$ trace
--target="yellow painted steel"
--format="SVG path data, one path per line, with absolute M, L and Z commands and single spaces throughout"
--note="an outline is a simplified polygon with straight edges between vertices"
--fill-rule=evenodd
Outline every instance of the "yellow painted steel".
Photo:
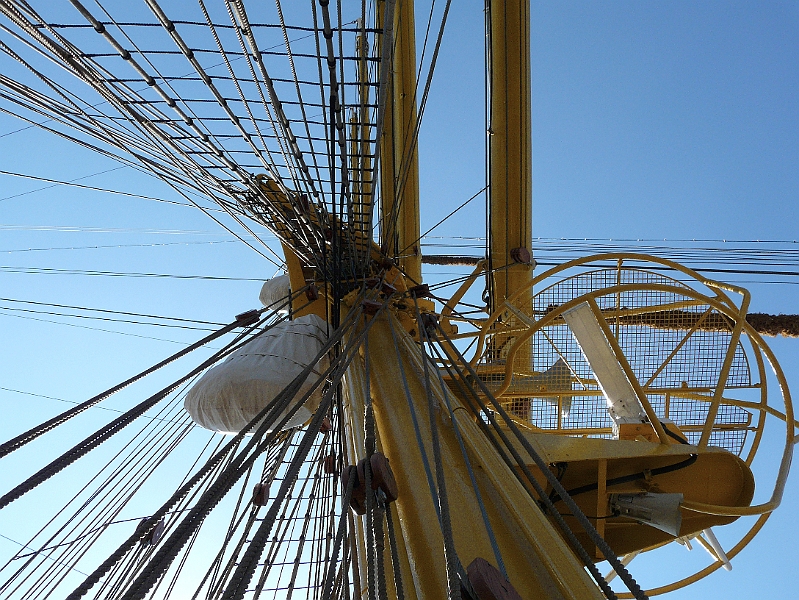
M 323 288 L 318 298 L 310 303 L 305 294 L 299 294 L 292 300 L 292 314 L 294 318 L 310 314 L 314 314 L 326 320 L 329 314 L 328 297 Z M 285 260 L 290 282 L 290 289 L 293 291 L 304 289 L 309 283 L 306 279 L 302 264 L 295 252 L 289 245 L 282 243 Z
M 568 465 L 561 481 L 567 489 L 576 489 L 596 483 L 598 488 L 606 486 L 606 494 L 654 492 L 661 493 L 680 493 L 684 495 L 680 536 L 694 535 L 708 528 L 730 523 L 738 517 L 728 514 L 700 514 L 689 509 L 688 504 L 706 502 L 726 506 L 732 511 L 748 507 L 754 492 L 754 477 L 745 462 L 733 454 L 720 448 L 621 440 L 580 438 L 525 431 L 525 436 L 547 463 Z M 619 555 L 650 548 L 672 540 L 672 536 L 652 527 L 642 527 L 638 522 L 616 518 L 602 521 L 605 531 L 604 538 Z M 595 489 L 573 496 L 585 514 L 608 515 L 608 495 L 603 496 Z M 613 484 L 612 480 L 622 475 L 651 472 L 649 478 L 643 476 L 635 481 Z M 681 463 L 696 455 L 695 461 L 671 472 L 656 474 L 658 468 Z M 566 518 L 585 547 L 589 547 L 590 541 L 571 517 Z M 600 481 L 600 468 L 604 461 L 606 480 Z M 544 477 L 530 464 L 531 469 L 545 485 Z
M 456 424 L 462 436 L 511 583 L 524 598 L 602 598 L 601 594 L 577 559 L 479 429 L 472 417 L 453 395 L 448 397 L 453 408 L 455 425 L 446 412 L 443 394 L 449 392 L 440 385 L 436 371 L 432 370 L 429 385 L 437 407 L 435 417 L 442 454 L 442 464 L 446 480 L 455 547 L 462 564 L 467 565 L 477 556 L 497 565 L 454 430 Z M 446 574 L 441 531 L 425 469 L 425 460 L 435 479 L 426 386 L 419 348 L 390 314 L 382 313 L 369 333 L 370 382 L 380 448 L 390 460 L 400 491 L 396 505 L 402 539 L 405 545 L 412 582 L 419 598 L 440 598 L 446 589 Z M 362 410 L 365 385 L 358 367 L 350 367 L 351 382 L 348 386 L 348 405 L 354 413 Z M 362 456 L 362 418 L 350 420 L 353 431 L 348 436 L 358 459 Z M 407 381 L 407 395 L 402 380 Z
M 511 256 L 512 249 L 522 247 L 532 252 L 532 179 L 530 69 L 530 13 L 529 0 L 506 0 L 490 3 L 491 35 L 490 80 L 491 84 L 489 145 L 490 157 L 490 249 L 491 267 L 494 271 L 494 297 L 495 307 L 515 293 L 529 294 L 532 266 L 517 263 Z
M 366 376 L 362 356 L 352 362 L 347 372 L 343 389 L 343 405 L 346 427 L 346 445 L 348 462 L 355 465 L 365 454 L 365 425 L 364 421 L 366 392 Z M 410 600 L 418 599 L 416 586 L 409 583 L 415 581 L 415 574 L 404 538 L 405 531 L 400 528 L 397 538 L 400 571 L 403 582 L 404 597 Z M 360 597 L 367 597 L 366 575 L 365 521 L 360 517 L 355 516 L 356 534 L 358 549 L 359 572 L 363 575 Z M 397 596 L 394 586 L 394 564 L 389 560 L 384 560 L 387 576 L 387 583 L 394 592 L 393 598 Z M 378 451 L 384 452 L 379 436 L 376 443 Z M 392 506 L 393 517 L 396 523 L 398 519 L 396 506 Z
M 381 168 L 380 175 L 382 224 L 382 243 L 386 254 L 391 257 L 398 257 L 400 266 L 405 275 L 416 284 L 422 282 L 420 233 L 418 161 L 416 138 L 417 119 L 416 96 L 416 61 L 414 3 L 410 0 L 400 0 L 396 6 L 394 17 L 394 50 L 389 94 L 386 101 L 385 116 L 381 141 Z
M 679 385 L 672 388 L 657 383 L 663 364 L 641 386 L 626 368 L 626 374 L 638 387 L 636 396 L 663 395 L 667 417 L 669 401 L 680 399 L 704 403 L 712 408 L 707 418 L 696 424 L 680 426 L 698 437 L 698 446 L 615 440 L 583 439 L 574 436 L 609 434 L 609 430 L 593 427 L 563 428 L 558 414 L 557 425 L 543 430 L 527 424 L 528 438 L 549 463 L 570 462 L 567 490 L 596 482 L 599 490 L 605 460 L 609 478 L 641 468 L 642 472 L 662 466 L 664 457 L 697 454 L 696 462 L 681 469 L 627 486 L 607 486 L 606 493 L 643 491 L 652 484 L 656 491 L 684 493 L 681 509 L 684 521 L 683 534 L 690 538 L 707 526 L 728 523 L 739 518 L 758 517 L 755 522 L 727 554 L 730 558 L 748 544 L 782 500 L 799 427 L 784 374 L 767 344 L 745 319 L 750 295 L 744 289 L 710 280 L 681 265 L 665 259 L 637 254 L 604 254 L 574 260 L 554 268 L 530 280 L 529 287 L 544 285 L 540 294 L 546 294 L 553 282 L 568 280 L 574 273 L 601 273 L 609 262 L 620 270 L 615 285 L 609 282 L 541 306 L 533 317 L 517 318 L 512 327 L 505 325 L 507 314 L 517 314 L 527 301 L 524 290 L 517 290 L 484 321 L 472 323 L 479 328 L 475 353 L 471 361 L 478 373 L 492 381 L 493 391 L 508 408 L 512 398 L 529 396 L 531 392 L 517 387 L 520 379 L 533 375 L 525 358 L 517 361 L 516 354 L 523 356 L 535 331 L 545 337 L 549 328 L 563 324 L 561 314 L 572 306 L 588 301 L 608 340 L 617 338 L 619 323 L 665 329 L 676 326 L 687 336 L 716 327 L 726 328 L 726 339 L 719 355 L 718 384 L 707 386 Z M 753 480 L 749 467 L 762 439 L 767 414 L 784 422 L 784 444 L 769 500 L 751 506 Z M 634 549 L 651 550 L 670 542 L 670 537 L 651 528 L 619 524 L 609 527 L 606 523 L 604 537 L 620 554 Z M 725 385 L 734 355 L 747 341 L 751 347 L 752 365 L 760 378 L 748 387 L 760 396 L 760 401 L 734 397 L 736 388 Z M 713 447 L 709 432 L 722 433 L 728 429 L 754 434 L 741 457 Z M 669 269 L 694 281 L 694 288 L 663 274 L 649 280 L 644 277 L 631 284 L 620 278 L 622 265 L 632 263 L 637 274 L 648 272 L 644 263 L 652 263 L 656 270 Z M 719 568 L 720 561 L 685 578 L 647 591 L 651 596 L 687 586 Z M 602 394 L 599 389 L 541 390 L 532 394 L 557 403 L 559 413 L 562 395 L 575 397 Z M 511 347 L 501 361 L 492 364 L 490 339 L 499 330 L 512 335 Z M 596 490 L 574 497 L 586 514 L 593 514 L 607 503 Z M 746 409 L 748 413 L 736 421 L 717 421 L 715 414 L 722 406 Z M 768 389 L 766 367 L 770 367 L 777 384 L 777 397 L 783 404 L 772 405 Z M 618 299 L 628 303 L 635 293 L 653 299 L 653 304 L 628 307 Z M 687 337 L 663 353 L 664 363 L 672 360 L 684 346 Z M 669 314 L 682 311 L 696 315 L 691 321 L 669 322 Z M 623 368 L 627 362 L 619 344 L 611 345 Z M 596 381 L 573 378 L 579 384 L 596 386 Z M 736 303 L 727 292 L 737 294 L 741 300 Z M 672 423 L 662 429 L 679 432 Z M 653 314 L 663 320 L 645 320 Z M 648 400 L 642 402 L 643 407 L 651 409 Z

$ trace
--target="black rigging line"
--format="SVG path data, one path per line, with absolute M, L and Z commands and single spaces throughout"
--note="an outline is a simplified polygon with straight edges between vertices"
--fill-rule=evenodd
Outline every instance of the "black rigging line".
M 172 328 L 184 330 L 207 331 L 213 331 L 213 329 L 205 327 L 196 327 L 184 324 L 156 323 L 117 318 L 75 314 L 24 308 L 0 306 L 0 310 L 18 312 L 82 319 L 139 325 Z
M 182 345 L 190 345 L 190 343 L 181 341 L 142 335 L 126 332 L 111 330 L 72 323 L 66 323 L 66 322 L 21 315 L 5 313 L 5 316 L 47 323 L 55 324 L 107 333 L 122 335 L 139 338 Z
M 75 250 L 119 249 L 120 248 L 153 248 L 171 246 L 210 245 L 233 243 L 238 243 L 238 240 L 212 240 L 208 241 L 171 242 L 163 243 L 135 244 L 116 244 L 81 246 L 51 247 L 31 248 L 20 248 L 16 249 L 0 250 L 0 254 L 5 254 L 31 252 L 62 251 Z
M 258 321 L 260 316 L 260 311 L 251 311 L 237 316 L 235 320 L 220 329 L 161 361 L 149 368 L 63 413 L 0 445 L 0 458 L 15 451 L 39 436 L 51 430 L 131 384 L 184 356 L 190 352 L 240 327 L 249 327 Z M 224 351 L 217 352 L 214 356 L 220 357 Z M 2 498 L 6 499 L 7 495 Z
M 3 201 L 23 196 L 55 187 L 61 182 L 39 178 L 29 177 L 32 179 L 38 179 L 44 181 L 48 181 L 56 185 L 47 186 L 1 198 L 0 201 Z M 74 182 L 82 180 L 110 172 L 122 169 L 125 166 L 119 166 L 113 168 L 74 179 L 63 183 L 65 185 L 69 185 L 74 184 Z M 16 175 L 6 171 L 0 171 L 0 174 L 9 175 Z M 77 185 L 74 187 L 89 187 L 87 186 L 83 186 Z
M 58 185 L 66 186 L 130 197 L 171 204 L 179 206 L 193 207 L 191 204 L 144 195 L 93 186 L 89 186 L 75 183 L 77 181 L 119 169 L 123 167 L 119 167 L 68 181 L 63 181 L 8 171 L 0 170 L 0 174 L 46 182 Z M 46 186 L 15 195 L 0 198 L 0 202 L 24 195 L 50 189 L 56 186 Z M 208 209 L 218 212 L 222 209 Z
M 191 161 L 181 149 L 181 148 L 174 143 L 167 134 L 160 129 L 154 128 L 148 135 L 150 141 L 149 144 L 154 143 L 163 147 L 164 151 L 159 155 L 165 159 L 167 163 L 171 163 L 179 167 L 189 179 L 193 179 L 199 190 L 209 197 L 213 198 L 224 208 L 226 208 L 233 218 L 237 220 L 244 228 L 254 235 L 231 211 L 225 202 L 222 202 L 220 198 L 216 197 L 195 175 L 194 170 L 186 169 L 183 164 L 174 161 L 173 153 L 166 150 L 167 146 L 171 146 L 174 150 L 177 150 L 177 154 L 182 155 Z M 123 115 L 127 115 L 128 120 L 136 127 L 140 127 L 140 123 L 144 117 L 138 115 L 129 103 L 126 103 L 107 88 L 102 86 L 96 85 L 96 81 L 89 81 L 90 85 L 94 84 L 95 89 L 114 103 Z M 152 88 L 160 94 L 162 98 L 176 110 L 181 118 L 204 140 L 209 140 L 208 136 L 199 129 L 193 122 L 191 118 L 187 117 L 177 105 L 162 90 L 157 83 L 154 83 Z M 107 31 L 103 30 L 103 32 L 111 44 L 119 49 L 122 54 L 123 58 L 127 56 L 137 70 L 148 83 L 153 80 L 129 55 L 125 53 L 114 39 Z M 161 176 L 168 184 L 172 182 L 168 179 L 163 177 L 163 173 L 160 173 L 161 166 L 157 166 L 153 163 L 148 163 L 144 156 L 137 156 L 149 169 L 155 169 L 156 174 Z M 222 154 L 220 154 L 222 161 L 235 173 L 238 169 L 235 164 L 231 162 Z M 129 149 L 125 143 L 115 138 L 111 135 L 110 139 L 119 147 Z M 85 8 L 79 5 L 79 9 L 91 23 L 93 18 Z M 29 30 L 29 23 L 26 23 L 23 18 L 19 18 L 17 22 L 24 30 L 27 24 Z M 86 132 L 98 138 L 97 130 L 83 128 Z M 206 145 L 210 145 L 211 149 L 218 153 L 218 151 L 214 145 L 206 141 Z M 151 106 L 148 110 L 152 114 L 153 110 Z M 61 110 L 59 116 L 63 115 L 65 111 Z M 52 44 L 48 39 L 45 45 Z M 159 133 L 154 137 L 150 134 Z M 106 139 L 108 136 L 102 136 L 102 139 Z M 242 179 L 241 173 L 237 178 Z M 156 150 L 156 157 L 158 154 L 159 150 Z M 259 250 L 255 251 L 260 253 L 266 258 Z M 102 129 L 102 125 L 96 124 Z M 40 75 L 43 80 L 47 80 Z M 34 73 L 36 71 L 31 68 Z M 161 165 L 165 164 L 162 161 Z M 176 185 L 172 184 L 174 188 Z M 53 32 L 56 37 L 58 36 Z M 18 60 L 22 60 L 17 57 Z M 224 225 L 220 223 L 224 228 Z M 193 201 L 191 202 L 196 205 Z M 56 118 L 59 120 L 64 120 Z
M 11 542 L 20 546 L 24 549 L 31 549 L 30 547 L 7 536 L 0 534 L 0 538 L 1 537 Z M 74 567 L 70 566 L 69 565 L 68 569 L 74 571 L 84 576 L 88 576 L 88 574 Z M 45 557 L 52 561 L 59 562 L 58 560 L 50 557 Z
M 30 267 L 6 266 L 0 266 L 0 272 L 13 273 L 38 274 L 81 275 L 90 276 L 121 277 L 146 278 L 154 278 L 188 280 L 229 281 L 239 281 L 264 282 L 263 278 L 234 277 L 222 276 L 198 275 L 187 275 L 152 273 L 142 272 L 122 272 L 91 270 L 65 269 Z
M 79 405 L 79 402 L 51 396 L 3 387 L 0 387 L 0 390 L 13 393 L 51 400 L 67 403 L 74 405 Z M 104 406 L 94 405 L 92 409 L 104 410 L 120 414 L 124 413 L 124 411 Z M 166 421 L 165 419 L 161 419 L 157 417 L 152 417 L 144 414 L 141 418 L 147 420 Z M 168 421 L 174 423 L 179 421 L 172 420 L 173 421 Z
M 400 254 L 403 254 L 424 238 L 430 233 L 471 202 L 486 190 L 488 186 L 485 186 L 469 198 L 431 227 L 410 244 L 401 250 Z
M 145 318 L 166 320 L 196 324 L 200 324 L 213 325 L 221 327 L 226 325 L 223 323 L 195 319 L 191 319 L 175 317 L 171 317 L 141 313 L 95 308 L 77 306 L 16 299 L 0 297 L 0 301 L 28 304 L 78 310 L 139 317 Z
M 422 121 L 425 111 L 427 101 L 444 33 L 451 2 L 451 0 L 447 0 L 443 13 L 441 22 L 423 93 L 419 105 L 418 115 L 408 144 L 408 151 L 402 158 L 402 168 L 396 189 L 395 208 L 391 216 L 392 220 L 387 224 L 390 230 L 396 227 L 403 191 L 410 172 L 411 158 L 416 149 Z

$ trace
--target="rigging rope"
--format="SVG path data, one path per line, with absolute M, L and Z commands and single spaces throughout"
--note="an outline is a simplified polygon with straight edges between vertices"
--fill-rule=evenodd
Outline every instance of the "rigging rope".
M 246 332 L 222 349 L 218 351 L 180 379 L 164 388 L 89 436 L 7 493 L 0 497 L 0 510 L 6 506 L 65 468 L 110 438 L 169 395 L 182 384 L 201 372 L 234 350 L 239 342 L 246 334 Z M 51 420 L 54 424 L 49 426 L 50 420 L 45 424 L 47 428 L 42 431 L 36 428 L 22 435 L 20 441 L 9 445 L 8 452 L 12 451 L 34 439 L 51 428 L 59 425 L 76 414 L 93 404 L 100 401 L 106 396 L 102 395 L 88 400 L 85 407 L 76 407 Z M 62 421 L 61 415 L 66 416 Z
M 508 428 L 545 477 L 548 483 L 562 499 L 583 529 L 636 599 L 645 600 L 646 595 L 604 539 L 574 501 L 543 459 L 521 433 L 516 425 L 453 343 L 446 332 L 439 325 L 436 329 L 436 336 L 441 335 L 449 348 L 461 365 L 465 367 L 469 374 L 469 381 L 476 383 L 485 397 L 489 399 L 495 412 L 500 415 Z M 473 396 L 481 406 L 483 413 L 492 423 L 529 483 L 535 490 L 539 498 L 568 539 L 572 548 L 579 556 L 602 590 L 609 599 L 616 599 L 615 594 L 596 567 L 593 560 L 579 542 L 541 486 L 529 470 L 525 462 L 496 423 L 493 414 L 482 402 L 479 395 L 468 382 L 463 371 L 456 369 Z
M 236 320 L 200 340 L 115 386 L 31 429 L 0 445 L 0 458 L 12 453 L 43 434 L 53 429 L 124 388 L 210 342 L 239 327 L 248 327 L 256 321 L 259 311 L 238 315 Z M 152 399 L 143 403 L 144 409 L 132 409 L 138 416 L 177 387 L 178 383 L 163 390 Z M 18 495 L 10 500 L 6 499 L 13 491 L 0 498 L 0 508 L 4 507 Z M 18 494 L 23 494 L 43 480 L 42 479 Z M 202 365 L 213 361 L 222 350 L 206 361 Z M 63 466 L 46 476 L 51 476 L 63 468 Z M 199 367 L 192 372 L 203 370 Z M 188 376 L 180 381 L 188 380 Z M 123 420 L 117 426 L 122 426 Z M 84 443 L 89 444 L 88 438 Z

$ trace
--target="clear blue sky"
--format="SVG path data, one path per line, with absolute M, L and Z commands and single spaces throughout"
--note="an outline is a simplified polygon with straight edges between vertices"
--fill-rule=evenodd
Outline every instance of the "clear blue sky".
M 666 240 L 772 240 L 792 242 L 799 239 L 799 5 L 795 2 L 532 2 L 534 237 Z M 30 268 L 197 275 L 260 279 L 271 277 L 277 268 L 234 240 L 198 211 L 163 203 L 62 187 L 33 191 L 47 184 L 0 175 L 0 297 L 226 322 L 235 314 L 256 305 L 259 282 L 31 273 Z M 178 328 L 149 327 L 2 310 L 0 357 L 0 436 L 4 439 L 65 409 L 66 403 L 43 396 L 78 402 L 142 369 L 202 334 Z M 420 153 L 424 230 L 484 186 L 484 163 L 482 2 L 454 2 L 423 125 Z M 17 130 L 23 126 L 4 114 L 0 116 L 0 168 L 4 170 L 69 181 L 93 174 L 81 183 L 182 202 L 165 184 L 126 168 L 114 170 L 119 165 L 36 129 Z M 791 596 L 799 583 L 795 549 L 799 528 L 793 511 L 799 502 L 799 480 L 794 472 L 782 507 L 735 563 L 732 573 L 720 572 L 672 598 Z M 753 312 L 799 313 L 799 276 L 780 278 L 781 284 L 753 283 Z M 683 559 L 706 565 L 704 550 L 675 548 L 664 561 L 635 560 L 630 571 L 645 584 Z M 435 233 L 442 236 L 483 237 L 485 211 L 478 199 Z M 795 392 L 799 393 L 799 339 L 771 341 Z M 29 530 L 20 511 L 0 520 L 0 534 L 23 542 Z M 23 466 L 12 462 L 3 475 L 4 484 L 19 480 Z M 141 395 L 115 397 L 108 406 L 121 408 Z M 15 550 L 13 543 L 0 539 L 2 556 Z M 427 9 L 421 5 L 416 14 L 421 28 Z M 100 414 L 84 424 L 104 422 L 108 415 Z

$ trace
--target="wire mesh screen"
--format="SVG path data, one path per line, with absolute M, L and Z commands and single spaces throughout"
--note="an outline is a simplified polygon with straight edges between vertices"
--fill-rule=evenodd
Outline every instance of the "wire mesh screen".
M 480 364 L 481 376 L 493 391 L 502 391 L 510 409 L 519 417 L 540 428 L 568 434 L 610 437 L 613 425 L 606 402 L 596 378 L 577 340 L 560 313 L 525 341 L 522 337 L 533 321 L 542 319 L 576 298 L 614 286 L 630 286 L 611 293 L 594 295 L 599 311 L 659 418 L 674 420 L 692 444 L 698 442 L 714 390 L 718 387 L 723 365 L 732 341 L 732 321 L 709 305 L 680 290 L 689 290 L 685 285 L 662 274 L 638 268 L 623 268 L 584 271 L 555 283 L 536 293 L 531 308 L 519 305 L 505 311 L 494 329 Z M 743 449 L 753 416 L 746 409 L 721 402 L 709 443 L 739 454 Z M 748 360 L 741 342 L 735 345 L 729 374 L 721 386 L 727 389 L 753 387 Z M 505 373 L 509 360 L 513 363 L 509 385 Z

